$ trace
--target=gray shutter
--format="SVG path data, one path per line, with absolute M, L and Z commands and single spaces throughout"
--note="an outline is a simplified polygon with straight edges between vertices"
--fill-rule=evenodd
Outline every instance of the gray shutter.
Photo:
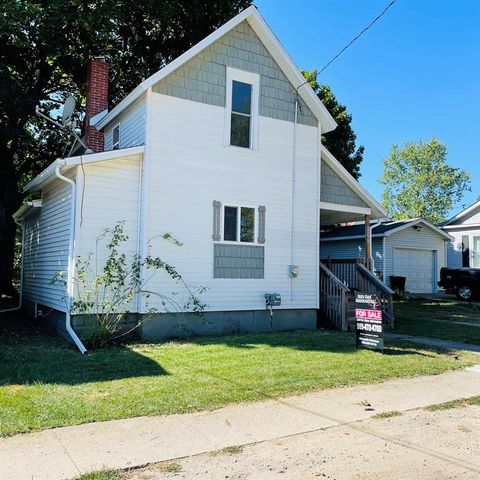
M 213 241 L 220 241 L 221 239 L 221 206 L 221 202 L 219 201 L 213 201 L 213 232 L 212 237 Z
M 259 217 L 258 222 L 258 243 L 260 244 L 264 244 L 265 242 L 265 221 L 266 207 L 264 206 L 259 206 L 258 209 L 258 213 Z

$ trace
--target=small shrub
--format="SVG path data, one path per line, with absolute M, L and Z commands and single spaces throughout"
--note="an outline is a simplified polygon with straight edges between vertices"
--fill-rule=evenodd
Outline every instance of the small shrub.
M 83 339 L 89 348 L 101 347 L 131 333 L 156 313 L 167 312 L 182 313 L 188 311 L 202 317 L 205 306 L 198 297 L 207 289 L 203 287 L 193 287 L 187 284 L 177 270 L 159 257 L 147 256 L 143 259 L 137 254 L 128 260 L 123 248 L 129 237 L 124 233 L 124 222 L 118 222 L 113 229 L 107 229 L 96 239 L 95 250 L 85 257 L 77 257 L 73 285 L 67 285 L 66 272 L 58 272 L 50 283 L 62 283 L 68 290 L 70 286 L 70 295 L 74 297 L 69 305 L 71 315 L 81 315 L 86 325 Z M 175 300 L 179 292 L 174 292 L 169 296 L 148 289 L 148 281 L 159 271 L 165 272 L 171 280 L 183 289 L 187 299 L 182 305 Z M 144 298 L 148 313 L 128 325 L 129 307 L 140 298 Z M 107 258 L 103 267 L 99 268 L 98 252 L 100 243 L 106 238 Z M 148 308 L 148 299 L 154 297 L 163 308 Z M 183 245 L 167 233 L 161 237 L 179 247 Z

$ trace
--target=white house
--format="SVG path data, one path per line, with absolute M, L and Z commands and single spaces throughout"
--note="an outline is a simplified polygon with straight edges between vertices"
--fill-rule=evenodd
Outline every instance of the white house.
M 386 284 L 391 286 L 391 276 L 401 276 L 406 278 L 405 290 L 414 293 L 437 293 L 440 268 L 446 266 L 447 260 L 447 250 L 453 238 L 442 230 L 422 218 L 408 220 L 383 222 L 372 227 L 372 256 L 374 264 L 374 270 L 379 277 L 383 278 Z M 353 260 L 365 257 L 363 234 L 364 225 L 357 224 L 337 227 L 330 229 L 321 235 L 321 244 L 320 251 L 321 259 L 344 260 Z
M 385 211 L 321 144 L 321 135 L 333 130 L 337 125 L 305 80 L 254 6 L 248 8 L 142 83 L 109 112 L 106 108 L 108 65 L 101 59 L 92 60 L 89 71 L 86 142 L 96 152 L 57 160 L 24 188 L 27 193 L 38 192 L 39 200 L 22 207 L 15 217 L 24 226 L 23 287 L 23 309 L 50 314 L 44 319 L 67 333 L 83 348 L 74 330 L 82 331 L 82 318 L 71 311 L 75 258 L 90 253 L 101 230 L 123 220 L 129 237 L 126 254 L 145 256 L 150 242 L 151 253 L 174 265 L 188 283 L 209 288 L 201 297 L 207 305 L 204 321 L 190 316 L 190 333 L 215 333 L 270 329 L 263 294 L 270 292 L 281 294 L 281 306 L 275 308 L 274 329 L 315 328 L 320 300 L 319 275 L 319 225 L 387 216 Z M 171 312 L 157 315 L 143 325 L 141 333 L 146 339 L 178 335 L 178 317 Z M 148 290 L 169 293 L 173 284 L 160 274 L 149 281 Z M 68 270 L 68 286 L 50 285 L 51 277 L 59 270 Z M 184 244 L 181 248 L 171 246 L 158 238 L 167 231 Z M 147 308 L 144 301 L 137 301 L 130 311 L 143 316 Z M 160 302 L 149 304 L 162 309 Z
M 454 239 L 448 250 L 448 267 L 454 268 L 457 267 L 467 267 L 480 268 L 480 200 L 451 218 L 442 224 L 441 228 L 450 234 Z

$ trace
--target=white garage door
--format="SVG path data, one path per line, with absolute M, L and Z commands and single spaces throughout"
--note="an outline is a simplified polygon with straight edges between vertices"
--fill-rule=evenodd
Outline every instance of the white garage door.
M 414 293 L 433 293 L 435 290 L 434 266 L 435 252 L 431 250 L 394 248 L 394 275 L 406 276 L 406 291 Z

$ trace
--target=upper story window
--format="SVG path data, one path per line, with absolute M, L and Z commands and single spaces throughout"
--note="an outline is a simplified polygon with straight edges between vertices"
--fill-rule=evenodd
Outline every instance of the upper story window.
M 255 243 L 255 209 L 250 207 L 225 206 L 224 211 L 224 231 L 223 240 L 227 241 L 247 243 Z
M 119 149 L 120 147 L 120 124 L 117 124 L 112 130 L 112 150 Z
M 251 107 L 252 85 L 240 82 L 234 80 L 232 84 L 232 104 L 231 121 L 230 144 L 236 146 L 247 148 L 250 148 L 251 126 Z
M 256 150 L 258 141 L 258 112 L 259 90 L 259 75 L 252 73 L 238 70 L 227 67 L 227 100 L 226 131 L 228 132 L 227 145 Z

